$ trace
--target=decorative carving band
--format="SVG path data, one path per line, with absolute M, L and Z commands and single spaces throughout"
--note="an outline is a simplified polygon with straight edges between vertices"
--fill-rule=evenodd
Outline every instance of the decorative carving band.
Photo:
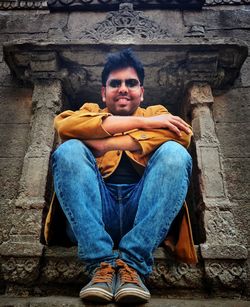
M 140 9 L 169 9 L 173 8 L 186 9 L 201 9 L 204 4 L 204 6 L 227 5 L 246 5 L 250 4 L 250 0 L 185 0 L 168 0 L 170 1 L 158 0 L 153 1 L 147 0 L 142 1 L 136 0 L 138 1 L 106 0 L 48 0 L 50 1 L 42 0 L 2 0 L 0 3 L 0 10 L 23 9 L 27 10 L 28 9 L 46 9 L 48 8 L 53 11 L 60 10 L 70 11 L 75 10 L 103 11 L 108 11 L 112 9 L 118 9 L 119 4 L 123 2 L 133 2 L 135 8 Z
M 38 275 L 39 271 L 39 258 L 17 258 L 11 257 L 9 258 L 4 258 L 2 264 L 2 271 L 4 279 L 4 280 L 14 282 L 30 282 L 36 279 Z
M 250 0 L 206 0 L 204 6 L 208 6 L 223 5 L 245 5 L 250 4 Z
M 0 1 L 0 10 L 19 9 L 47 9 L 47 1 L 43 0 L 2 0 L 4 1 Z
M 152 40 L 163 39 L 169 36 L 166 30 L 160 28 L 160 26 L 155 22 L 144 16 L 143 12 L 133 10 L 133 5 L 127 3 L 125 4 L 121 4 L 119 11 L 111 11 L 107 16 L 105 20 L 93 26 L 93 28 L 87 29 L 82 34 L 81 38 L 90 40 L 98 42 L 108 40 L 115 40 L 119 39 L 121 40 L 130 38 L 137 39 L 144 39 L 150 41 Z
M 154 267 L 153 273 L 150 275 L 148 283 L 152 288 L 169 287 L 177 287 L 194 288 L 198 288 L 201 286 L 203 273 L 202 269 L 200 265 L 193 266 L 185 263 L 180 263 L 168 261 L 162 261 L 156 263 Z
M 119 6 L 119 4 L 124 3 L 133 3 L 135 8 L 144 9 L 171 9 L 175 8 L 184 9 L 201 9 L 205 1 L 203 0 L 184 0 L 186 1 L 180 0 L 142 0 L 144 1 L 138 0 L 134 1 L 128 0 L 72 0 L 48 0 L 48 5 L 49 9 L 53 11 L 58 10 L 89 10 L 108 11 L 112 9 L 117 10 Z
M 220 287 L 222 286 L 227 288 L 236 289 L 242 288 L 244 284 L 245 286 L 247 276 L 246 267 L 246 263 L 244 262 L 219 261 L 218 261 L 209 260 L 205 264 L 206 279 L 207 277 L 213 285 L 215 287 Z

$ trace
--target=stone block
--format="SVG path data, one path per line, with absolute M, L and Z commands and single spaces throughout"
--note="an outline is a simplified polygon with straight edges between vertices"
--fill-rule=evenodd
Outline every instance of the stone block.
M 3 257 L 2 260 L 2 269 L 3 277 L 5 281 L 21 283 L 28 284 L 26 283 L 30 283 L 35 280 L 36 280 L 39 275 L 39 266 L 40 258 L 38 257 L 26 257 L 28 258 L 22 257 L 19 258 L 15 257 Z
M 250 105 L 249 101 L 250 93 L 250 88 L 238 88 L 236 89 L 232 89 L 223 94 L 214 97 L 215 100 L 213 106 L 213 113 L 214 119 L 216 123 L 234 123 L 247 122 L 250 117 Z
M 15 158 L 13 157 L 23 158 L 25 154 L 27 147 L 27 142 L 30 129 L 29 125 L 27 124 L 0 124 L 1 143 L 0 144 L 0 157 L 6 158 L 9 157 Z
M 200 244 L 201 256 L 205 259 L 247 259 L 248 253 L 247 249 L 245 246 L 234 244 L 224 245 L 227 243 L 226 242 L 223 244 L 219 244 L 215 245 L 211 244 Z
M 54 72 L 58 70 L 58 63 L 57 58 L 55 52 L 50 52 L 52 53 L 45 53 L 33 56 L 31 59 L 30 67 L 31 67 L 32 72 Z
M 49 12 L 29 11 L 28 13 L 24 11 L 20 11 L 14 15 L 13 12 L 10 11 L 6 13 L 1 13 L 0 17 L 1 23 L 0 29 L 0 33 L 14 34 L 17 33 L 19 35 L 23 33 L 29 33 L 29 35 L 33 33 L 41 33 L 48 32 L 52 28 L 61 28 L 65 27 L 67 23 L 68 13 L 54 13 L 52 16 Z
M 216 123 L 216 131 L 219 141 L 222 153 L 225 158 L 246 158 L 250 157 L 250 128 L 249 123 Z
M 73 51 L 69 49 L 70 50 L 61 51 L 60 56 L 63 61 L 67 63 L 74 62 L 79 65 L 90 66 L 101 66 L 103 67 L 105 60 L 105 53 L 101 50 L 93 46 L 88 46 L 84 52 L 84 54 L 82 50 L 76 51 L 78 50 Z
M 27 158 L 27 155 L 25 158 L 22 172 L 22 176 L 20 182 L 20 187 L 19 189 L 20 193 L 18 201 L 18 205 L 21 206 L 30 205 L 30 200 L 34 199 L 35 201 L 34 206 L 41 206 L 43 203 L 42 199 L 45 195 L 45 190 L 47 178 L 49 162 L 49 156 L 48 155 L 44 157 L 33 157 Z
M 217 209 L 217 210 L 210 211 L 206 210 L 204 213 L 204 222 L 206 233 L 206 244 L 213 245 L 220 245 L 222 241 L 223 242 L 228 245 L 232 245 L 236 243 L 237 237 L 237 230 L 235 226 L 233 213 L 229 211 L 222 211 Z
M 183 25 L 183 21 L 182 12 L 177 10 L 149 10 L 145 11 L 145 16 L 146 16 L 152 20 L 156 21 L 159 26 L 163 29 L 166 29 L 169 36 L 170 37 L 178 37 L 183 36 L 185 30 Z
M 189 296 L 186 298 L 174 298 L 170 296 L 168 297 L 153 297 L 150 302 L 145 305 L 148 307 L 217 307 L 215 306 L 224 307 L 249 307 L 249 301 L 241 299 L 227 299 L 219 297 L 217 298 L 195 298 L 192 293 L 189 292 Z M 57 296 L 52 292 L 51 296 L 37 297 L 18 297 L 4 296 L 0 298 L 0 307 L 49 307 L 81 307 L 94 306 L 87 303 L 83 303 L 81 299 L 77 297 L 73 297 L 71 292 L 68 296 L 63 295 Z M 114 307 L 117 305 L 115 303 L 111 303 L 104 306 L 110 307 Z M 181 295 L 179 290 L 176 295 L 180 294 Z
M 0 227 L 1 231 L 0 232 L 0 247 L 3 242 L 9 241 L 12 222 L 11 218 L 14 210 L 15 208 L 15 202 L 7 199 L 3 199 L 1 196 L 0 210 L 1 216 L 0 223 Z
M 83 31 L 89 28 L 90 28 L 97 23 L 104 20 L 106 16 L 106 13 L 96 12 L 90 12 L 86 13 L 80 12 L 74 12 L 70 13 L 68 18 L 67 27 L 65 31 L 65 36 L 69 39 L 80 39 L 82 36 Z
M 19 243 L 25 243 L 26 240 L 29 243 L 33 241 L 39 243 L 40 236 L 41 232 L 42 214 L 42 210 L 32 209 L 25 209 L 15 208 L 17 209 L 13 212 L 12 219 L 12 226 L 10 234 L 11 237 L 13 237 L 13 242 L 17 242 L 22 241 Z M 28 239 L 33 238 L 32 241 Z M 23 251 L 24 253 L 24 247 L 23 249 L 22 253 Z M 35 254 L 35 249 L 34 252 Z
M 228 158 L 223 161 L 224 168 L 225 178 L 229 197 L 233 200 L 246 200 L 250 198 L 250 158 Z
M 201 171 L 201 176 L 203 183 L 203 187 L 206 197 L 211 198 L 224 197 L 225 195 L 222 173 L 220 162 L 219 152 L 217 147 L 203 146 L 197 146 L 198 156 L 198 161 L 200 161 L 199 167 Z
M 32 90 L 23 88 L 22 89 L 18 88 L 4 87 L 0 87 L 0 100 L 1 104 L 0 121 L 1 124 L 27 124 L 30 122 L 32 109 Z
M 241 79 L 241 83 L 243 87 L 250 87 L 250 57 L 248 57 L 245 61 L 241 69 L 240 77 Z M 249 47 L 248 48 L 249 50 Z
M 247 275 L 246 271 L 247 269 L 245 261 L 233 261 L 227 260 L 229 261 L 223 260 L 205 260 L 205 277 L 206 283 L 210 285 L 213 289 L 218 291 L 221 289 L 237 289 L 241 291 L 246 287 L 246 279 Z
M 220 29 L 221 31 L 226 30 L 237 29 L 243 29 L 247 30 L 249 28 L 250 22 L 249 23 L 250 12 L 247 10 L 239 8 L 236 10 L 234 9 L 222 10 L 206 8 L 205 10 L 192 12 L 186 11 L 183 14 L 183 20 L 184 26 L 189 27 L 195 25 L 203 25 L 207 31 L 211 31 Z
M 22 158 L 11 158 L 7 157 L 9 158 L 0 158 L 0 179 L 1 193 L 0 198 L 3 199 L 12 199 L 16 197 L 19 184 L 19 180 L 21 173 L 22 168 L 23 160 Z
M 189 265 L 185 263 L 180 263 L 168 261 L 156 261 L 152 273 L 149 277 L 147 283 L 151 290 L 152 289 L 177 288 L 196 289 L 202 288 L 202 281 L 203 275 L 202 268 L 200 264 L 194 265 Z
M 234 206 L 232 206 L 231 210 L 234 216 L 235 225 L 238 230 L 237 240 L 237 244 L 241 244 L 245 246 L 250 246 L 250 242 L 249 229 L 246 225 L 250 225 L 250 199 L 245 199 L 247 200 L 237 200 Z

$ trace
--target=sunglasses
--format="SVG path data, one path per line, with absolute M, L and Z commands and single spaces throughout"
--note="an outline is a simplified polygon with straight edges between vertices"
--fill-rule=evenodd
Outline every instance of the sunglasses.
M 121 86 L 124 81 L 125 82 L 125 86 L 130 89 L 134 89 L 138 87 L 140 84 L 139 80 L 131 78 L 132 79 L 119 80 L 121 79 L 112 79 L 108 82 L 108 86 L 115 89 L 116 88 L 122 87 Z

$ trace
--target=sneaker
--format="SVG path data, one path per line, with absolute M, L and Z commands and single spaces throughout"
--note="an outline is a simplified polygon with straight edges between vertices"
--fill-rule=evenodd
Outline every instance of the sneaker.
M 117 277 L 116 289 L 115 296 L 115 301 L 118 303 L 144 303 L 148 302 L 151 296 L 149 291 L 143 283 L 142 280 L 136 271 L 136 270 L 130 267 L 125 263 L 121 260 L 119 258 L 116 262 L 118 268 Z
M 106 303 L 112 301 L 113 297 L 114 297 L 114 293 L 116 278 L 115 269 L 108 263 L 102 262 L 99 267 L 95 269 L 94 274 L 91 280 L 80 292 L 80 298 L 93 302 L 100 303 Z

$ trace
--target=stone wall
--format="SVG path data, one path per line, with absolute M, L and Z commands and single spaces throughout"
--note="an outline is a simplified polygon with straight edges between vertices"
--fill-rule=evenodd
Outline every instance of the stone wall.
M 23 9 L 0 9 L 0 102 L 1 106 L 0 123 L 1 142 L 0 147 L 0 175 L 1 197 L 0 201 L 1 219 L 0 245 L 4 246 L 11 238 L 15 237 L 15 243 L 25 238 L 20 239 L 14 223 L 16 211 L 18 207 L 16 201 L 22 191 L 22 184 L 20 180 L 24 166 L 24 160 L 30 143 L 32 122 L 34 122 L 34 102 L 33 85 L 28 82 L 21 82 L 16 76 L 12 75 L 3 57 L 2 45 L 13 40 L 24 39 L 29 42 L 35 41 L 75 40 L 84 39 L 91 34 L 93 40 L 104 37 L 105 33 L 99 32 L 96 25 L 106 19 L 107 12 L 57 12 L 51 13 L 47 10 L 45 1 L 40 1 L 40 6 Z M 229 231 L 233 227 L 235 243 L 249 248 L 248 236 L 249 214 L 250 142 L 249 138 L 250 98 L 250 56 L 243 64 L 240 74 L 233 84 L 228 84 L 224 89 L 218 88 L 213 90 L 214 101 L 211 108 L 216 136 L 220 145 L 220 160 L 226 199 L 230 204 L 230 215 L 228 219 L 219 218 L 218 223 L 225 231 Z M 151 21 L 157 21 L 162 37 L 178 40 L 188 41 L 193 38 L 201 38 L 206 41 L 223 38 L 231 38 L 240 39 L 250 48 L 250 12 L 248 2 L 237 5 L 216 5 L 210 1 L 199 11 L 161 10 L 145 10 L 143 15 Z M 101 84 L 98 80 L 104 59 L 103 55 L 94 52 L 88 56 L 94 57 L 98 64 L 94 70 L 89 81 L 93 82 L 99 90 Z M 159 87 L 159 80 L 155 80 L 150 68 L 146 68 L 149 78 L 144 86 L 153 94 L 152 83 Z M 224 264 L 220 268 L 225 276 L 219 277 L 227 287 L 234 272 L 228 268 L 222 268 Z M 85 91 L 82 99 L 99 100 L 99 95 L 90 90 L 88 96 Z M 134 46 L 140 38 L 137 33 L 132 33 L 135 39 L 119 42 Z M 120 44 L 112 41 L 106 50 L 116 50 Z M 155 55 L 148 53 L 141 59 L 147 64 Z M 236 294 L 245 295 L 249 294 L 249 289 L 239 290 L 236 285 Z M 199 282 L 193 284 L 197 289 L 197 294 L 204 286 L 199 284 L 202 279 L 199 274 Z M 157 98 L 150 94 L 145 99 L 158 103 Z M 3 282 L 2 293 L 7 289 L 11 293 L 11 281 L 9 287 Z M 176 113 L 180 108 L 175 109 L 170 103 L 161 100 L 159 103 L 169 105 Z M 248 278 L 244 277 L 244 285 L 250 284 L 250 277 L 248 272 Z M 81 105 L 81 95 L 76 97 L 77 105 Z M 221 237 L 219 233 L 215 244 L 221 244 Z M 5 274 L 4 269 L 0 274 L 0 278 Z M 225 290 L 224 295 L 230 296 L 229 292 Z M 235 257 L 236 264 L 240 261 Z M 184 287 L 180 282 L 179 288 Z M 48 176 L 45 169 L 44 176 Z M 214 278 L 218 277 L 215 273 Z M 52 126 L 52 117 L 50 121 Z

